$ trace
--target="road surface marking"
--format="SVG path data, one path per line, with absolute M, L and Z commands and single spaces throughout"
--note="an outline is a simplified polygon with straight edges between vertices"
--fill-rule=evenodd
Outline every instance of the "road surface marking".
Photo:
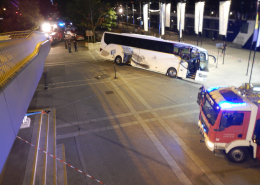
M 214 185 L 223 185 L 223 184 L 217 176 L 202 162 L 199 158 L 190 148 L 174 131 L 163 119 L 157 119 L 161 117 L 156 113 L 158 112 L 153 111 L 151 106 L 147 103 L 145 99 L 143 99 L 133 87 L 125 80 L 123 76 L 119 73 L 118 75 L 120 78 L 126 85 L 136 96 L 143 104 L 147 109 L 151 109 L 150 114 L 151 112 L 154 116 L 163 127 L 171 136 L 180 146 L 182 149 L 194 162 L 209 179 Z M 184 174 L 178 174 L 183 178 L 180 179 L 181 183 L 184 179 L 186 184 L 185 174 L 185 176 L 182 175 Z M 179 113 L 179 115 L 186 115 L 186 113 Z M 167 118 L 170 118 L 171 114 L 170 116 L 167 116 Z
M 31 179 L 30 185 L 34 185 L 35 183 L 36 171 L 38 156 L 38 150 L 37 148 L 39 147 L 40 139 L 41 128 L 42 122 L 42 116 L 44 115 L 40 114 L 39 124 L 38 127 L 39 127 L 38 130 L 36 144 L 34 159 L 33 163 L 33 167 Z

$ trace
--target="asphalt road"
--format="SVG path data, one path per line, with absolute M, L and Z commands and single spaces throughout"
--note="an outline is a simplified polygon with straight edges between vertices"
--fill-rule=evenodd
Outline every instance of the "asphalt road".
M 256 162 L 251 159 L 243 164 L 234 164 L 229 162 L 223 157 L 216 156 L 206 148 L 205 144 L 200 142 L 201 137 L 198 133 L 197 125 L 199 114 L 199 109 L 196 101 L 199 85 L 179 79 L 173 79 L 161 74 L 139 69 L 126 65 L 116 67 L 118 79 L 114 79 L 114 64 L 110 61 L 106 61 L 100 58 L 97 51 L 89 51 L 84 48 L 84 42 L 80 41 L 78 51 L 70 53 L 65 48 L 63 43 L 53 46 L 45 64 L 45 71 L 47 75 L 48 89 L 44 90 L 44 78 L 40 83 L 30 105 L 30 109 L 50 108 L 52 117 L 55 121 L 56 135 L 50 142 L 56 141 L 57 153 L 62 152 L 60 159 L 64 159 L 67 163 L 101 181 L 108 185 L 140 185 L 149 184 L 162 185 L 195 184 L 199 185 L 218 184 L 236 185 L 241 184 L 259 184 L 260 180 L 259 172 L 260 168 L 260 162 Z M 17 153 L 10 156 L 7 162 L 12 168 L 7 166 L 0 178 L 0 185 L 13 184 L 16 175 L 16 184 L 23 184 L 24 170 L 29 166 L 23 161 L 31 162 L 32 158 L 28 157 L 29 150 L 28 144 L 17 140 L 12 151 Z M 64 168 L 57 167 L 57 178 L 58 184 L 80 184 L 95 185 L 100 183 L 68 166 Z M 31 142 L 33 129 L 38 122 L 38 116 L 34 116 L 30 128 L 20 130 L 19 135 L 26 138 Z M 18 159 L 23 162 L 21 169 L 15 169 L 13 164 L 17 161 L 18 152 L 24 151 L 24 155 Z

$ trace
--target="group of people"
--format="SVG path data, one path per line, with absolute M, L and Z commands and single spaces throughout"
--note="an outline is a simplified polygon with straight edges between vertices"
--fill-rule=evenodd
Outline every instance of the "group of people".
M 70 54 L 71 52 L 71 44 L 70 40 L 64 40 L 65 44 L 65 49 L 68 49 Z M 77 46 L 78 43 L 76 41 L 75 39 L 73 43 L 74 43 L 75 52 L 77 52 L 78 51 Z

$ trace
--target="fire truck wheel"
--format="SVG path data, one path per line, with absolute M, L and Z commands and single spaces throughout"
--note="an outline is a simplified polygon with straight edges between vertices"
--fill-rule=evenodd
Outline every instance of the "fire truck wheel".
M 115 63 L 118 65 L 122 65 L 122 60 L 121 56 L 117 56 L 115 59 Z
M 248 152 L 246 148 L 240 147 L 236 147 L 238 148 L 234 148 L 228 152 L 227 157 L 231 162 L 237 163 L 241 163 L 247 160 L 248 156 Z
M 176 78 L 177 74 L 177 72 L 175 68 L 172 67 L 168 69 L 167 72 L 168 76 L 172 78 Z

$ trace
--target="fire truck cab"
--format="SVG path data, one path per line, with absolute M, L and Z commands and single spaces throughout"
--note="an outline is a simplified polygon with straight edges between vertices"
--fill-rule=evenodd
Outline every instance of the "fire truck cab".
M 250 84 L 245 84 L 238 88 L 232 87 L 217 87 L 206 89 L 202 86 L 198 95 L 198 99 L 197 101 L 200 106 L 200 112 L 198 125 L 199 127 L 199 132 L 203 135 L 205 143 L 208 149 L 213 152 L 217 150 L 223 150 L 230 161 L 236 163 L 243 163 L 250 155 L 254 158 L 260 159 L 260 84 L 248 85 Z

